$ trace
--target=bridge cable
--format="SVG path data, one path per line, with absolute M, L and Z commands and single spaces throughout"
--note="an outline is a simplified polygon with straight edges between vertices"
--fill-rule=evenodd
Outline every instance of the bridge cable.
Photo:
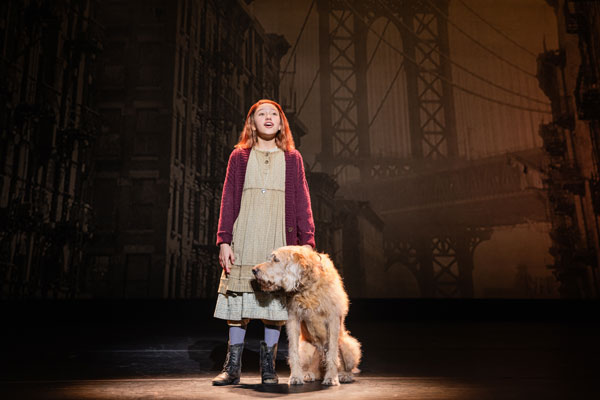
M 399 76 L 400 72 L 403 68 L 404 62 L 402 62 L 398 68 L 394 77 L 388 87 L 373 117 L 369 123 L 369 127 L 371 127 L 376 119 L 383 106 L 389 95 L 394 84 Z M 367 64 L 367 70 L 372 63 L 379 48 L 382 42 L 382 38 L 385 34 L 392 20 L 387 19 L 386 23 L 383 29 L 371 56 Z
M 484 18 L 478 13 L 469 6 L 462 0 L 456 0 L 459 2 L 469 11 L 487 25 L 493 30 L 501 36 L 525 52 L 533 57 L 537 59 L 537 55 L 504 33 L 504 32 L 497 28 Z
M 445 59 L 454 66 L 472 76 L 498 89 L 516 96 L 521 97 L 533 102 L 547 106 L 550 106 L 550 103 L 537 99 L 513 90 L 500 85 L 494 82 L 454 61 L 448 56 L 433 46 L 435 45 L 430 45 L 430 49 L 432 50 Z M 401 20 L 395 16 L 385 3 L 379 1 L 380 4 L 389 11 L 389 17 L 402 27 L 409 33 L 418 39 L 420 38 Z
M 469 94 L 490 102 L 521 110 L 546 114 L 551 114 L 552 111 L 519 106 L 515 104 L 488 97 L 465 87 L 458 85 L 437 72 L 424 70 L 423 72 L 426 73 L 431 74 L 455 88 Z M 418 68 L 420 67 L 416 60 L 409 56 L 389 41 L 384 38 L 367 23 L 367 20 L 363 19 L 363 21 L 367 26 L 376 36 L 381 37 L 383 42 L 387 44 L 391 48 L 413 64 Z M 344 1 L 351 11 L 360 18 L 362 18 L 359 12 L 346 0 Z
M 371 127 L 376 119 L 389 95 L 393 86 L 398 78 L 402 69 L 403 69 L 404 63 L 403 61 L 398 68 L 394 77 L 392 81 L 388 87 L 378 107 L 373 116 L 373 117 L 369 123 L 369 128 Z
M 369 68 L 371 64 L 374 59 L 378 49 L 379 49 L 381 42 L 382 44 L 381 38 L 378 38 L 378 40 L 374 50 L 368 62 L 367 63 L 367 69 Z M 382 31 L 382 36 L 386 34 L 385 33 L 391 22 L 391 21 L 392 20 L 388 19 L 384 28 Z
M 301 113 L 306 102 L 315 84 L 320 72 L 319 68 L 316 72 L 311 84 L 301 104 L 296 113 L 296 116 L 299 117 L 300 113 Z
M 518 65 L 506 59 L 502 56 L 486 46 L 482 43 L 466 32 L 450 19 L 448 15 L 443 12 L 428 0 L 423 0 L 432 8 L 441 16 L 451 25 L 460 32 L 472 41 L 492 55 L 510 65 L 514 68 L 520 71 L 529 76 L 537 79 L 536 75 L 524 69 Z
M 291 52 L 284 68 L 280 74 L 280 82 L 283 77 L 285 73 L 286 73 L 290 63 L 297 49 L 298 44 L 300 40 L 306 26 L 310 15 L 315 4 L 316 0 L 313 0 L 309 8 L 302 25 Z

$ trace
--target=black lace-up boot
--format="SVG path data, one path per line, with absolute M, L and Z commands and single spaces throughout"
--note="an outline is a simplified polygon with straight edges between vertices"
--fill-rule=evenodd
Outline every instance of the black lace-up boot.
M 277 344 L 269 348 L 264 341 L 261 341 L 260 346 L 260 368 L 262 384 L 278 384 L 278 377 L 276 373 L 275 366 L 275 362 L 277 351 Z
M 228 351 L 222 371 L 219 375 L 212 380 L 212 384 L 216 386 L 234 385 L 239 383 L 241 372 L 241 360 L 244 343 L 233 345 L 228 345 Z

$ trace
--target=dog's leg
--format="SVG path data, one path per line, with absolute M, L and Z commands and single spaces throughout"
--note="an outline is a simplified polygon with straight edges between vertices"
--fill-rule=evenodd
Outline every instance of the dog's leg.
M 312 344 L 305 340 L 300 339 L 299 349 L 300 357 L 304 380 L 306 382 L 311 382 L 317 379 L 321 379 L 321 374 L 319 369 L 320 363 L 320 358 L 319 354 L 317 350 Z
M 288 360 L 291 372 L 289 380 L 289 385 L 299 385 L 304 384 L 301 364 L 299 354 L 300 324 L 300 322 L 296 316 L 290 314 L 287 322 L 286 323 L 286 328 L 288 339 Z
M 334 318 L 329 321 L 328 330 L 328 337 L 325 349 L 325 375 L 322 384 L 325 385 L 339 385 L 338 371 L 337 368 L 339 353 L 339 347 L 338 343 L 339 339 L 341 324 L 341 318 Z

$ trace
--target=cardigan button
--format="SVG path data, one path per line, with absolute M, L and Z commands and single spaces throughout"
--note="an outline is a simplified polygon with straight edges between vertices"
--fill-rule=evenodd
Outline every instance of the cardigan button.
M 293 228 L 292 227 L 288 227 L 288 232 L 292 232 L 293 230 Z

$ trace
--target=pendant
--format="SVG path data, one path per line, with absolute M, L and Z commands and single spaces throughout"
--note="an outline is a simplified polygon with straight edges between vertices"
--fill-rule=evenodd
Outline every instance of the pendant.
M 261 193 L 263 194 L 266 193 L 266 189 L 261 189 Z

